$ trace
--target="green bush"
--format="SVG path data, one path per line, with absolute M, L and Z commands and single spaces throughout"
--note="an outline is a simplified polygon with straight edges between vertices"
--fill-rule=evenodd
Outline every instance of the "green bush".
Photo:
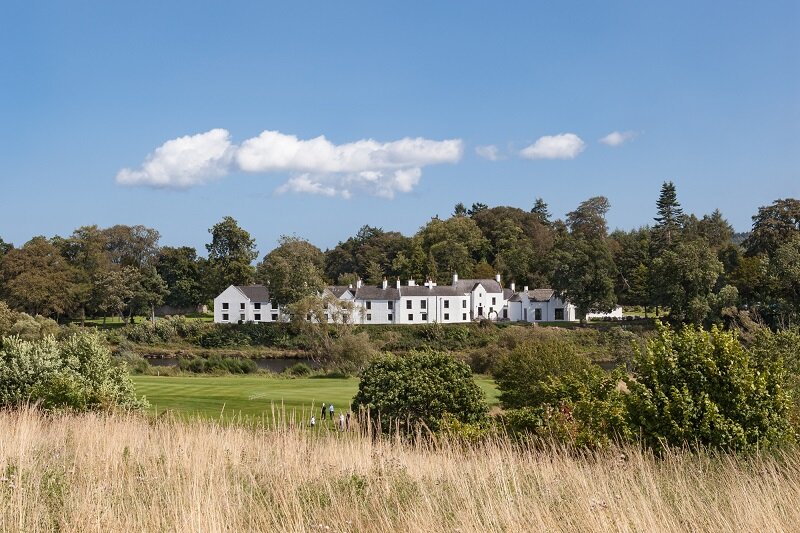
M 257 363 L 251 359 L 245 358 L 224 357 L 216 355 L 208 357 L 181 358 L 178 363 L 179 369 L 186 372 L 212 374 L 247 374 L 256 373 L 258 369 Z
M 305 363 L 298 362 L 291 366 L 287 368 L 284 372 L 288 374 L 293 376 L 300 377 L 311 375 L 313 373 L 313 369 Z
M 411 352 L 405 356 L 383 355 L 372 360 L 362 372 L 358 392 L 353 400 L 355 405 L 366 410 L 383 431 L 391 432 L 397 429 L 404 433 L 413 432 L 421 423 L 434 431 L 440 430 L 443 419 L 448 416 L 463 423 L 475 423 L 484 420 L 487 408 L 482 390 L 475 382 L 468 366 L 443 353 L 430 352 Z
M 581 370 L 546 379 L 541 386 L 542 403 L 509 410 L 504 414 L 507 429 L 514 434 L 530 434 L 560 441 L 583 447 L 596 448 L 607 447 L 610 443 L 625 441 L 631 437 L 626 418 L 626 404 L 618 386 L 623 377 L 621 372 L 608 373 L 595 365 Z
M 147 402 L 136 398 L 133 385 L 124 366 L 115 363 L 107 346 L 97 332 L 85 332 L 57 341 L 52 335 L 41 340 L 27 341 L 17 337 L 4 337 L 0 351 L 0 405 L 11 407 L 39 401 L 45 409 L 66 408 L 81 410 L 119 408 L 128 409 L 146 408 Z
M 558 340 L 544 340 L 524 343 L 518 346 L 499 361 L 494 371 L 494 376 L 501 394 L 499 399 L 506 408 L 517 408 L 543 405 L 548 401 L 547 388 L 550 379 L 569 374 L 585 372 L 592 368 L 593 364 L 585 356 L 577 354 L 572 345 Z
M 628 379 L 628 406 L 631 425 L 648 445 L 659 448 L 665 445 L 684 446 L 707 446 L 735 451 L 764 448 L 791 440 L 792 434 L 789 422 L 790 398 L 784 387 L 784 370 L 778 354 L 751 352 L 744 348 L 734 332 L 727 332 L 715 326 L 709 332 L 687 325 L 677 332 L 659 324 L 657 334 L 648 341 L 644 349 L 638 349 L 633 361 L 635 377 Z
M 328 364 L 326 366 L 330 369 L 347 375 L 356 374 L 362 370 L 369 360 L 377 356 L 378 352 L 366 332 L 356 333 L 358 334 L 348 333 L 333 340 L 329 356 Z

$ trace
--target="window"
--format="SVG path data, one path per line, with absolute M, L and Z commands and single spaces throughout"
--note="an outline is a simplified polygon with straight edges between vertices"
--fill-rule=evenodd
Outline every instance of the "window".
M 467 320 L 467 315 L 468 314 L 464 313 L 462 315 L 462 320 L 465 321 Z
M 465 309 L 467 308 L 467 302 L 466 300 L 462 300 L 462 308 Z
M 422 309 L 426 309 L 426 300 L 421 300 L 420 304 L 420 308 Z
M 254 309 L 256 310 L 260 310 L 261 308 L 261 303 L 254 303 Z
M 371 301 L 367 301 L 366 304 L 366 308 L 367 310 L 371 310 Z
M 278 320 L 278 315 L 273 313 L 271 317 L 273 322 L 277 322 Z
M 228 310 L 229 308 L 229 303 L 227 302 L 223 302 L 222 305 L 222 309 L 224 310 Z
M 388 301 L 388 309 L 391 310 L 393 309 L 393 301 Z
M 222 315 L 222 320 L 225 321 L 229 321 L 229 314 L 225 313 L 223 314 Z
M 422 321 L 427 321 L 427 313 L 422 313 Z
M 450 314 L 446 313 L 444 315 L 444 320 L 449 320 L 449 315 Z
M 554 311 L 554 319 L 557 320 L 564 320 L 564 309 L 562 308 L 556 308 Z
M 413 322 L 413 314 L 409 313 L 411 314 L 408 314 L 408 320 L 409 322 Z
M 368 313 L 366 316 L 366 320 L 369 321 L 371 321 L 371 313 Z
M 261 314 L 254 314 L 254 320 L 257 321 L 261 321 Z
M 443 306 L 445 309 L 449 309 L 449 300 L 444 300 L 443 302 Z
M 245 321 L 245 314 L 243 313 L 241 314 L 240 315 L 240 321 Z
M 406 304 L 407 309 L 412 309 L 412 302 L 411 300 L 407 300 L 407 306 Z
M 542 315 L 541 310 L 542 309 L 538 308 L 534 310 L 534 319 L 537 321 L 541 321 L 542 319 Z
M 240 304 L 240 310 L 244 310 L 245 308 L 245 303 L 243 302 L 241 303 Z
M 390 323 L 393 319 L 393 315 L 391 313 L 389 314 L 388 315 L 388 321 L 390 321 Z
M 503 318 L 506 319 L 508 318 L 508 310 L 509 309 L 505 308 L 503 310 Z
M 277 310 L 278 308 L 278 307 L 277 303 L 271 303 L 271 307 L 273 310 Z
M 496 305 L 496 297 L 492 297 L 492 305 Z

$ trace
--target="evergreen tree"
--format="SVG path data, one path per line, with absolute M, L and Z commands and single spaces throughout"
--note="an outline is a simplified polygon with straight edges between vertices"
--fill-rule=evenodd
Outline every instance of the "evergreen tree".
M 654 218 L 656 224 L 654 228 L 655 234 L 655 240 L 662 247 L 669 248 L 680 230 L 684 221 L 685 216 L 678 200 L 674 183 L 670 181 L 663 183 L 657 204 L 657 210 L 658 216 Z
M 537 198 L 531 211 L 542 224 L 546 225 L 550 225 L 550 219 L 551 215 L 548 204 L 541 198 Z

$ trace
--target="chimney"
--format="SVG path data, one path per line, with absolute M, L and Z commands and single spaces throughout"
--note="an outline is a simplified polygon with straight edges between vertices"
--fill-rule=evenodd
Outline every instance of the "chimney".
M 414 279 L 409 279 L 407 282 L 407 284 L 409 287 L 416 286 L 415 281 Z
M 515 292 L 515 283 L 513 282 L 510 283 L 510 288 L 512 292 Z
M 501 282 L 501 276 L 498 272 L 495 277 L 495 279 L 499 285 Z
M 348 285 L 348 288 L 350 289 L 354 288 L 353 287 L 352 283 Z
M 401 286 L 401 282 L 399 278 L 399 276 L 396 280 L 396 289 L 398 289 L 399 290 Z
M 529 288 L 528 286 L 524 286 L 524 292 L 527 293 L 528 293 Z
M 356 284 L 356 288 L 359 289 L 361 288 L 362 284 L 362 280 L 359 278 L 358 277 Z
M 388 285 L 388 281 L 386 277 L 384 277 L 383 280 L 382 285 L 382 289 L 387 289 Z
M 452 282 L 454 286 L 457 284 L 458 280 L 458 274 L 454 272 L 453 275 Z

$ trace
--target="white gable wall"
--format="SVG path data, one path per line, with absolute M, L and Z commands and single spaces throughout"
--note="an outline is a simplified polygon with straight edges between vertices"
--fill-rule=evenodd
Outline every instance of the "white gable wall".
M 271 302 L 252 302 L 238 289 L 232 284 L 214 299 L 214 323 L 260 322 L 272 322 L 280 320 L 280 312 L 278 308 L 273 308 Z

